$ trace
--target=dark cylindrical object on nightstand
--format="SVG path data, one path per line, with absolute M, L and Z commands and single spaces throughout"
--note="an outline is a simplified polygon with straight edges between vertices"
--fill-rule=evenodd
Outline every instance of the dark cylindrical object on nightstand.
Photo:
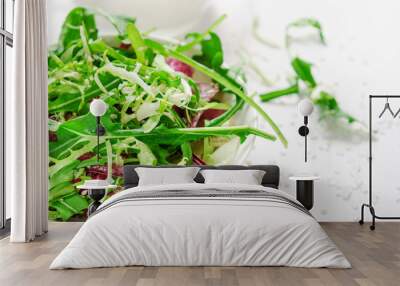
M 314 189 L 314 184 L 313 180 L 297 180 L 296 183 L 296 197 L 299 202 L 303 204 L 303 205 L 307 210 L 311 210 L 313 208 L 314 200 L 314 194 L 313 187 Z
M 106 193 L 106 189 L 89 189 L 88 191 L 88 195 L 92 202 L 89 206 L 88 209 L 88 216 L 89 216 L 97 210 L 97 209 L 101 204 L 100 200 L 101 201 L 102 200 Z

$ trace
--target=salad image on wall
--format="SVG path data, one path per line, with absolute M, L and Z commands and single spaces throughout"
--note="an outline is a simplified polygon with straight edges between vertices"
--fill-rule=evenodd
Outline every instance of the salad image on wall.
M 189 33 L 183 43 L 172 43 L 155 39 L 149 34 L 138 29 L 133 18 L 100 14 L 82 7 L 76 7 L 68 13 L 61 30 L 58 43 L 50 48 L 48 57 L 49 99 L 49 176 L 50 182 L 49 197 L 50 219 L 68 220 L 75 215 L 83 215 L 89 200 L 76 189 L 76 185 L 87 179 L 104 179 L 107 175 L 107 157 L 112 156 L 113 179 L 116 184 L 122 185 L 122 168 L 124 164 L 164 165 L 169 164 L 189 165 L 194 164 L 223 164 L 222 158 L 233 158 L 241 145 L 246 144 L 251 134 L 266 140 L 279 140 L 285 147 L 288 143 L 278 127 L 265 111 L 245 92 L 243 74 L 225 66 L 222 46 L 219 37 L 212 31 L 224 17 L 219 18 L 207 31 Z M 102 98 L 108 105 L 107 113 L 100 120 L 106 131 L 100 142 L 100 166 L 96 159 L 96 120 L 89 112 L 89 105 L 94 98 Z M 271 134 L 242 119 L 244 110 L 251 110 L 271 126 Z M 95 22 L 98 17 L 106 17 L 115 27 L 115 34 L 101 37 Z

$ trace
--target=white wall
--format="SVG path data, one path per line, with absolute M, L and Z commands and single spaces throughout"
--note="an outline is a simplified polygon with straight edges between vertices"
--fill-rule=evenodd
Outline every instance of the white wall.
M 277 85 L 284 86 L 284 78 L 289 69 L 287 55 L 283 52 L 269 49 L 255 41 L 250 34 L 249 22 L 256 16 L 260 19 L 263 35 L 282 45 L 284 32 L 287 23 L 301 17 L 316 17 L 322 22 L 328 45 L 322 46 L 312 42 L 305 42 L 297 47 L 297 53 L 315 64 L 315 73 L 317 80 L 334 92 L 343 108 L 367 124 L 368 120 L 368 95 L 375 93 L 400 94 L 400 83 L 398 65 L 400 61 L 400 38 L 396 37 L 400 23 L 400 19 L 396 13 L 400 8 L 399 1 L 321 1 L 315 0 L 293 1 L 257 1 L 234 1 L 237 5 L 220 4 L 232 9 L 231 17 L 226 21 L 222 34 L 230 55 L 229 59 L 234 62 L 237 58 L 235 51 L 240 47 L 247 50 L 270 78 L 274 79 L 280 76 Z M 282 188 L 294 194 L 294 182 L 287 180 L 290 175 L 306 172 L 318 174 L 322 179 L 316 183 L 315 204 L 312 212 L 320 221 L 351 221 L 359 219 L 360 203 L 368 199 L 368 145 L 366 128 L 350 127 L 345 123 L 331 124 L 319 122 L 317 112 L 311 117 L 310 162 L 307 167 L 303 161 L 303 139 L 297 135 L 297 129 L 302 120 L 296 109 L 296 100 L 285 100 L 278 103 L 266 105 L 266 109 L 281 127 L 289 141 L 289 148 L 285 150 L 277 143 L 273 144 L 257 139 L 255 148 L 248 160 L 252 163 L 278 163 L 282 168 Z M 396 159 L 399 158 L 400 132 L 400 119 L 378 119 L 378 115 L 384 105 L 384 101 L 378 101 L 374 113 L 374 122 L 379 131 L 375 135 L 374 150 L 375 154 L 374 197 L 378 214 L 391 216 L 400 215 L 400 183 Z M 252 90 L 261 92 L 266 89 L 255 76 L 250 78 Z M 392 103 L 396 110 L 400 107 L 400 100 Z M 236 28 L 243 29 L 239 34 L 234 32 Z
M 368 120 L 368 95 L 372 93 L 383 93 L 400 94 L 400 84 L 398 66 L 400 62 L 400 39 L 398 35 L 400 2 L 396 1 L 358 0 L 349 1 L 325 0 L 282 1 L 231 0 L 207 1 L 211 6 L 196 14 L 200 7 L 193 1 L 193 11 L 185 4 L 183 16 L 179 15 L 178 1 L 169 2 L 170 11 L 164 4 L 163 9 L 155 9 L 157 0 L 150 1 L 152 20 L 144 7 L 145 0 L 133 1 L 141 8 L 129 10 L 131 14 L 137 16 L 139 24 L 146 28 L 162 23 L 166 17 L 174 17 L 174 21 L 165 33 L 174 35 L 174 24 L 180 33 L 185 30 L 204 26 L 205 22 L 211 23 L 219 14 L 228 13 L 229 17 L 218 30 L 223 39 L 227 62 L 234 64 L 240 62 L 238 52 L 246 51 L 271 79 L 276 80 L 277 87 L 285 85 L 285 77 L 290 71 L 288 57 L 284 50 L 273 50 L 259 44 L 251 35 L 251 23 L 255 16 L 260 19 L 262 34 L 283 46 L 284 33 L 287 23 L 301 17 L 316 17 L 322 22 L 328 45 L 323 46 L 308 40 L 296 46 L 296 51 L 303 57 L 314 63 L 316 79 L 334 93 L 343 108 L 366 124 Z M 284 149 L 281 144 L 257 140 L 247 162 L 261 164 L 275 163 L 281 166 L 282 189 L 294 194 L 294 182 L 287 180 L 290 175 L 304 173 L 318 174 L 322 179 L 316 183 L 315 206 L 312 212 L 320 221 L 358 221 L 360 204 L 367 200 L 368 180 L 368 149 L 366 128 L 360 127 L 350 127 L 345 123 L 330 123 L 318 122 L 318 111 L 312 115 L 310 124 L 311 132 L 309 147 L 310 163 L 305 165 L 303 161 L 303 140 L 296 132 L 302 120 L 296 110 L 296 97 L 265 105 L 265 109 L 280 126 L 289 141 L 289 149 Z M 375 137 L 376 154 L 375 195 L 377 212 L 381 215 L 400 215 L 400 183 L 398 179 L 396 158 L 400 158 L 400 137 L 397 124 L 400 120 L 377 120 L 377 114 L 385 102 L 377 102 L 374 119 L 379 130 Z M 73 5 L 80 2 L 90 3 L 95 1 L 71 1 L 49 0 L 49 37 L 52 42 L 56 40 L 61 22 L 68 9 L 62 3 Z M 270 88 L 263 85 L 255 74 L 248 71 L 249 91 L 265 91 Z M 117 7 L 118 2 L 127 4 L 121 0 L 115 0 L 109 9 Z M 400 100 L 392 106 L 400 108 Z M 140 11 L 138 16 L 134 11 Z

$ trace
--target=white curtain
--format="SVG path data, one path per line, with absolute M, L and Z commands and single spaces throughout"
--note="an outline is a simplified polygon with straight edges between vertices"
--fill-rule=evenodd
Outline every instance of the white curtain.
M 5 99 L 7 108 L 6 115 L 6 187 L 10 188 L 12 204 L 11 209 L 11 231 L 10 242 L 27 242 L 32 240 L 46 232 L 48 227 L 48 177 L 47 173 L 48 161 L 47 101 L 47 29 L 46 0 L 16 0 L 15 5 L 14 42 L 14 50 L 13 93 Z

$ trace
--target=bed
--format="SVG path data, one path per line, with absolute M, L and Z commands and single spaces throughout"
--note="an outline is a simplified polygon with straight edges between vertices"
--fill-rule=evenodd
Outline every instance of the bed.
M 277 266 L 351 268 L 350 263 L 336 246 L 309 212 L 292 197 L 279 189 L 279 167 L 274 165 L 236 166 L 201 166 L 204 169 L 245 170 L 262 170 L 266 172 L 262 178 L 261 185 L 229 184 L 205 184 L 200 172 L 195 178 L 195 183 L 168 185 L 138 186 L 139 178 L 135 170 L 139 166 L 124 166 L 125 190 L 113 196 L 102 204 L 96 212 L 87 220 L 73 239 L 51 264 L 50 269 L 109 267 L 136 265 L 153 266 Z

